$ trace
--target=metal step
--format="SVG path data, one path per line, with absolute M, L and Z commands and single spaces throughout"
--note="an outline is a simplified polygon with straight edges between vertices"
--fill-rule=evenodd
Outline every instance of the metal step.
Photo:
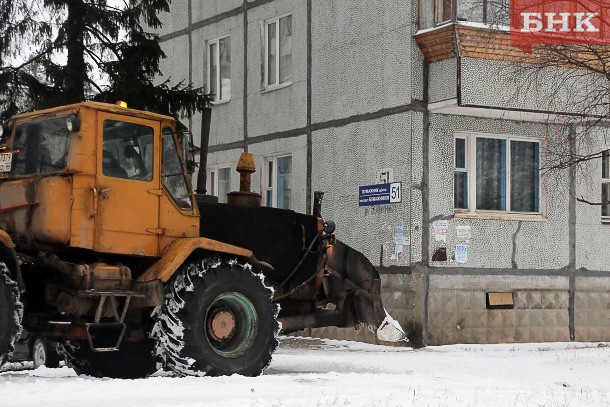
M 75 292 L 78 297 L 93 298 L 99 298 L 93 323 L 85 323 L 88 343 L 92 351 L 97 352 L 101 352 L 118 351 L 127 327 L 124 322 L 127 311 L 132 297 L 143 297 L 146 295 L 139 292 L 126 290 L 116 291 L 84 290 Z M 119 335 L 114 346 L 95 346 L 91 332 L 92 329 L 99 330 L 115 329 L 119 331 Z M 113 316 L 113 322 L 102 322 L 102 318 L 105 306 L 108 300 L 110 305 Z M 121 311 L 116 297 L 124 298 L 124 303 Z

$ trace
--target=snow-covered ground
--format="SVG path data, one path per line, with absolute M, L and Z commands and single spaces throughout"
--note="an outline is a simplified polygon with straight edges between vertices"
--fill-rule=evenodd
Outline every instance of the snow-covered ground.
M 353 342 L 294 338 L 284 338 L 271 364 L 262 377 L 177 378 L 160 372 L 151 378 L 131 381 L 79 377 L 69 368 L 30 370 L 20 364 L 6 365 L 0 373 L 0 406 L 133 406 L 137 407 L 170 406 L 437 406 L 610 406 L 610 344 L 584 343 L 482 345 L 462 345 L 431 347 L 419 350 L 362 344 Z

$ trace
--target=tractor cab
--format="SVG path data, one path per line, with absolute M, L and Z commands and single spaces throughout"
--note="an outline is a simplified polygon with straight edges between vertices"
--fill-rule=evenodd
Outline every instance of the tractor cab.
M 19 243 L 32 249 L 41 244 L 64 248 L 90 249 L 96 252 L 157 257 L 175 238 L 198 237 L 198 212 L 181 157 L 179 140 L 174 130 L 174 118 L 113 105 L 91 102 L 85 102 L 73 105 L 14 116 L 3 128 L 0 150 L 0 227 Z

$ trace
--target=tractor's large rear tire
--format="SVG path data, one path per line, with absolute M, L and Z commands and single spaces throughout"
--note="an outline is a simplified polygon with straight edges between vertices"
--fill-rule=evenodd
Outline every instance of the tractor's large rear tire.
M 217 376 L 237 374 L 248 376 L 259 376 L 269 364 L 273 353 L 278 345 L 277 335 L 280 328 L 277 319 L 280 306 L 272 302 L 273 291 L 264 285 L 261 276 L 252 273 L 250 265 L 240 264 L 235 260 L 207 259 L 186 265 L 166 287 L 165 303 L 154 311 L 156 321 L 151 335 L 157 342 L 157 352 L 164 368 L 181 375 L 204 375 Z
M 84 375 L 96 377 L 107 377 L 121 379 L 136 379 L 146 377 L 157 371 L 156 362 L 153 354 L 154 344 L 149 338 L 145 340 L 137 343 L 123 343 L 118 351 L 104 352 L 95 352 L 91 350 L 88 342 L 84 341 L 69 341 L 58 346 L 58 352 L 63 356 L 66 363 L 69 367 L 73 368 L 78 375 Z
M 15 343 L 19 337 L 21 332 L 21 323 L 23 316 L 23 306 L 20 300 L 20 293 L 17 283 L 11 278 L 9 270 L 4 263 L 0 263 L 0 366 L 7 362 L 13 353 Z

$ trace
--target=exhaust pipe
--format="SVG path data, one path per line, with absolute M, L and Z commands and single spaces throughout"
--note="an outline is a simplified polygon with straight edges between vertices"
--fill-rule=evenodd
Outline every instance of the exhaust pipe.
M 209 144 L 210 126 L 212 109 L 209 107 L 205 107 L 202 111 L 201 135 L 200 148 L 200 157 L 199 170 L 197 178 L 197 184 L 196 195 L 205 195 L 207 191 L 206 181 L 207 159 Z

